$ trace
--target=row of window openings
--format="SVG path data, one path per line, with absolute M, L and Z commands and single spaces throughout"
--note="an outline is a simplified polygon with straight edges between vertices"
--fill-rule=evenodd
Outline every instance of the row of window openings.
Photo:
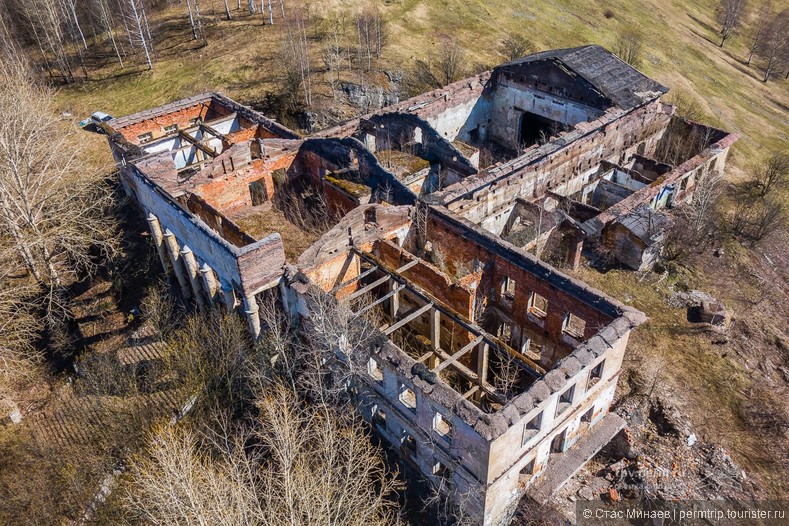
M 543 418 L 543 412 L 541 411 L 525 425 L 523 436 L 522 445 L 526 445 L 526 442 L 538 434 L 542 428 Z M 575 384 L 561 394 L 558 401 L 555 413 L 555 417 L 557 417 L 566 411 L 572 404 L 575 392 Z M 591 369 L 587 385 L 587 390 L 594 386 L 602 377 L 605 359 Z M 593 408 L 582 416 L 582 422 L 591 421 Z
M 401 434 L 400 441 L 401 447 L 405 453 L 412 456 L 416 456 L 417 452 L 417 444 L 415 438 L 404 429 Z M 372 424 L 386 430 L 386 413 L 375 404 L 372 409 Z M 436 462 L 432 468 L 432 473 L 437 477 L 444 479 L 450 478 L 451 474 L 449 468 L 440 462 Z M 438 413 L 436 415 L 445 424 L 449 425 L 447 421 Z M 447 433 L 451 432 L 451 426 L 447 428 Z M 436 425 L 434 419 L 434 429 Z
M 147 132 L 142 134 L 138 135 L 138 140 L 140 144 L 145 144 L 153 140 L 153 132 Z M 178 130 L 178 125 L 179 124 L 176 123 L 169 125 L 161 127 L 165 135 L 174 132 Z M 194 118 L 189 121 L 189 127 L 193 126 L 201 122 L 201 118 Z
M 540 319 L 544 319 L 547 315 L 548 305 L 548 300 L 534 291 L 530 293 L 527 309 L 529 313 Z M 569 312 L 565 318 L 563 325 L 563 331 L 572 336 L 578 338 L 583 337 L 586 323 L 583 319 Z M 501 297 L 510 303 L 514 302 L 516 282 L 512 278 L 505 276 L 502 281 L 501 290 Z M 508 342 L 510 338 L 501 338 Z
M 452 423 L 444 416 L 436 410 L 433 420 L 432 426 L 434 431 L 448 442 L 451 440 L 452 430 Z M 404 384 L 400 384 L 398 399 L 401 404 L 410 411 L 415 413 L 417 404 L 415 392 Z M 368 362 L 368 372 L 373 379 L 381 385 L 383 382 L 383 372 L 378 363 L 371 357 Z M 381 411 L 376 407 L 372 412 Z M 385 422 L 385 413 L 381 419 Z
M 452 430 L 452 423 L 439 412 L 435 412 L 432 424 L 433 431 L 447 441 L 451 442 Z M 401 404 L 412 412 L 416 412 L 416 396 L 414 391 L 401 383 L 398 398 Z M 575 384 L 560 394 L 556 409 L 555 416 L 556 418 L 572 405 L 575 392 Z M 526 424 L 523 439 L 523 444 L 541 430 L 543 413 L 541 412 Z M 591 389 L 602 377 L 604 369 L 605 360 L 603 360 L 591 369 L 587 383 L 587 390 Z M 385 427 L 386 419 L 386 414 L 375 405 L 373 411 L 373 424 Z M 382 372 L 376 361 L 371 358 L 368 366 L 378 373 L 381 377 L 375 378 L 380 382 L 383 378 Z

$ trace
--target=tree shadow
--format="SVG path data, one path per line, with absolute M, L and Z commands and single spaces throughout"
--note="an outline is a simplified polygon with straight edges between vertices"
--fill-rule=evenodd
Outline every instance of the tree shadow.
M 701 27 L 707 31 L 713 34 L 718 34 L 719 30 L 713 27 L 707 23 L 691 14 L 688 14 L 688 17 Z
M 711 44 L 717 46 L 715 47 L 719 47 L 719 42 L 717 42 L 713 41 L 710 37 L 699 32 L 696 29 L 690 28 L 691 33 L 693 33 L 693 34 L 701 39 L 705 40 Z

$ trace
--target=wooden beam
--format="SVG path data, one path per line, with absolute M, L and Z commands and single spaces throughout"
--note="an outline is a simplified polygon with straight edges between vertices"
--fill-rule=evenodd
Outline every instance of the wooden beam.
M 390 297 L 406 288 L 406 285 L 401 285 L 383 296 L 377 299 L 372 303 L 366 306 L 355 313 L 354 312 L 354 317 L 359 317 L 365 312 L 369 310 L 377 305 L 381 303 Z
M 467 399 L 477 392 L 479 390 L 479 386 L 477 385 L 472 386 L 469 390 L 462 394 L 462 399 Z
M 455 362 L 452 365 L 460 374 L 468 380 L 474 383 L 478 383 L 478 375 L 460 363 Z M 484 392 L 492 397 L 497 401 L 501 403 L 505 403 L 497 394 L 495 388 L 486 382 L 481 385 L 477 384 Z M 451 356 L 440 350 L 436 352 L 440 355 L 442 359 L 449 360 Z
M 378 267 L 374 266 L 374 267 L 363 272 L 333 288 L 331 292 L 333 294 L 345 287 L 352 284 L 357 281 L 369 275 L 379 269 Z
M 361 289 L 356 291 L 348 297 L 348 301 L 351 301 L 371 291 L 382 284 L 388 282 L 391 278 L 390 274 L 386 274 L 385 276 L 374 281 Z
M 190 136 L 184 131 L 179 131 L 179 136 L 185 140 L 193 144 L 197 148 L 201 150 L 205 153 L 211 156 L 212 158 L 217 156 L 217 153 L 210 147 L 206 146 L 196 139 Z
M 480 384 L 486 382 L 487 380 L 489 364 L 489 346 L 486 341 L 484 344 L 480 346 L 477 362 L 477 372 L 479 376 Z
M 395 331 L 404 326 L 408 323 L 433 307 L 433 303 L 427 303 L 427 304 L 413 311 L 409 314 L 393 325 L 389 327 L 384 330 L 384 334 L 388 336 Z
M 481 335 L 476 337 L 473 341 L 463 347 L 458 351 L 453 354 L 449 359 L 442 362 L 436 367 L 432 369 L 432 372 L 438 373 L 445 368 L 454 363 L 464 355 L 473 349 L 483 341 L 483 336 Z
M 420 262 L 420 258 L 417 258 L 413 260 L 400 267 L 394 271 L 395 273 L 399 274 L 411 268 L 416 265 Z
M 434 355 L 434 351 L 430 351 L 420 356 L 416 361 L 420 363 L 427 361 L 430 357 Z

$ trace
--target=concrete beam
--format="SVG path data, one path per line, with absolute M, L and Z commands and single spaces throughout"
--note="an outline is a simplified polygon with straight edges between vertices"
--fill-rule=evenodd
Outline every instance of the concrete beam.
M 389 335 L 404 326 L 408 323 L 433 307 L 433 303 L 429 303 L 413 311 L 402 319 L 393 325 L 387 328 L 383 331 L 385 335 Z
M 444 361 L 436 367 L 432 368 L 431 371 L 437 373 L 444 369 L 450 365 L 457 362 L 460 358 L 473 349 L 483 341 L 483 336 L 479 334 L 473 341 L 466 345 L 456 352 L 452 354 L 450 358 Z M 486 347 L 487 343 L 482 345 Z M 484 379 L 480 380 L 484 382 Z
M 391 275 L 387 274 L 385 276 L 379 279 L 356 291 L 348 297 L 348 301 L 351 301 L 371 291 L 382 284 L 385 283 L 391 279 Z
M 395 281 L 391 281 L 389 284 L 391 288 L 390 292 L 386 295 L 390 296 L 389 310 L 389 314 L 392 319 L 396 319 L 399 310 L 400 304 L 399 297 L 399 293 L 404 287 L 404 286 Z
M 440 310 L 434 308 L 431 311 L 429 319 L 430 319 L 430 337 L 432 349 L 436 350 L 440 348 L 440 336 L 441 332 L 440 319 L 441 314 Z
M 393 282 L 393 288 L 390 292 L 379 298 L 378 298 L 373 302 L 367 305 L 358 311 L 354 313 L 354 317 L 358 317 L 396 294 L 407 287 L 404 285 L 399 285 L 395 282 Z

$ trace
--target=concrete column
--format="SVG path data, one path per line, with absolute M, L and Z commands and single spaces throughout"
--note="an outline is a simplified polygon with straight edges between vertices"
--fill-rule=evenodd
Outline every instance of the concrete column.
M 396 280 L 392 279 L 388 281 L 390 290 L 395 292 L 390 296 L 389 307 L 389 313 L 391 318 L 393 322 L 397 319 L 397 314 L 399 310 L 399 293 L 397 290 L 400 285 Z
M 169 273 L 170 266 L 164 243 L 164 238 L 158 218 L 151 213 L 148 213 L 147 219 L 154 243 L 165 273 Z
M 222 282 L 221 287 L 222 295 L 225 305 L 229 312 L 233 312 L 236 307 L 236 299 L 234 290 L 232 286 Z
M 166 229 L 163 235 L 165 242 L 165 246 L 169 255 L 170 261 L 175 274 L 180 286 L 183 295 L 186 299 L 191 298 L 192 293 L 190 288 L 189 281 L 184 270 L 181 260 L 180 249 L 174 234 L 168 229 Z
M 488 369 L 489 346 L 484 340 L 478 345 L 477 358 L 477 370 L 479 385 L 482 386 L 487 381 Z
M 243 298 L 244 311 L 247 317 L 249 323 L 250 331 L 256 339 L 258 338 L 261 332 L 261 326 L 258 313 L 259 309 L 254 295 L 244 295 Z
M 580 234 L 576 234 L 575 238 L 569 242 L 570 246 L 568 256 L 568 261 L 573 270 L 578 270 L 580 264 L 584 241 L 584 237 Z
M 206 308 L 206 302 L 205 298 L 201 292 L 199 277 L 199 267 L 196 259 L 193 253 L 189 247 L 185 245 L 180 251 L 190 284 L 200 311 L 204 312 Z
M 204 263 L 200 268 L 204 290 L 206 291 L 210 301 L 209 305 L 213 308 L 215 302 L 218 294 L 218 286 L 214 271 L 208 265 Z
M 440 348 L 440 336 L 441 332 L 440 321 L 440 312 L 437 308 L 432 308 L 429 313 L 430 331 L 430 338 L 433 350 L 436 350 Z
M 438 350 L 441 344 L 440 337 L 441 333 L 440 318 L 441 314 L 438 309 L 432 308 L 429 313 L 430 333 L 431 346 L 433 350 Z M 429 357 L 427 365 L 429 369 L 435 368 L 438 364 L 438 357 L 434 354 Z

